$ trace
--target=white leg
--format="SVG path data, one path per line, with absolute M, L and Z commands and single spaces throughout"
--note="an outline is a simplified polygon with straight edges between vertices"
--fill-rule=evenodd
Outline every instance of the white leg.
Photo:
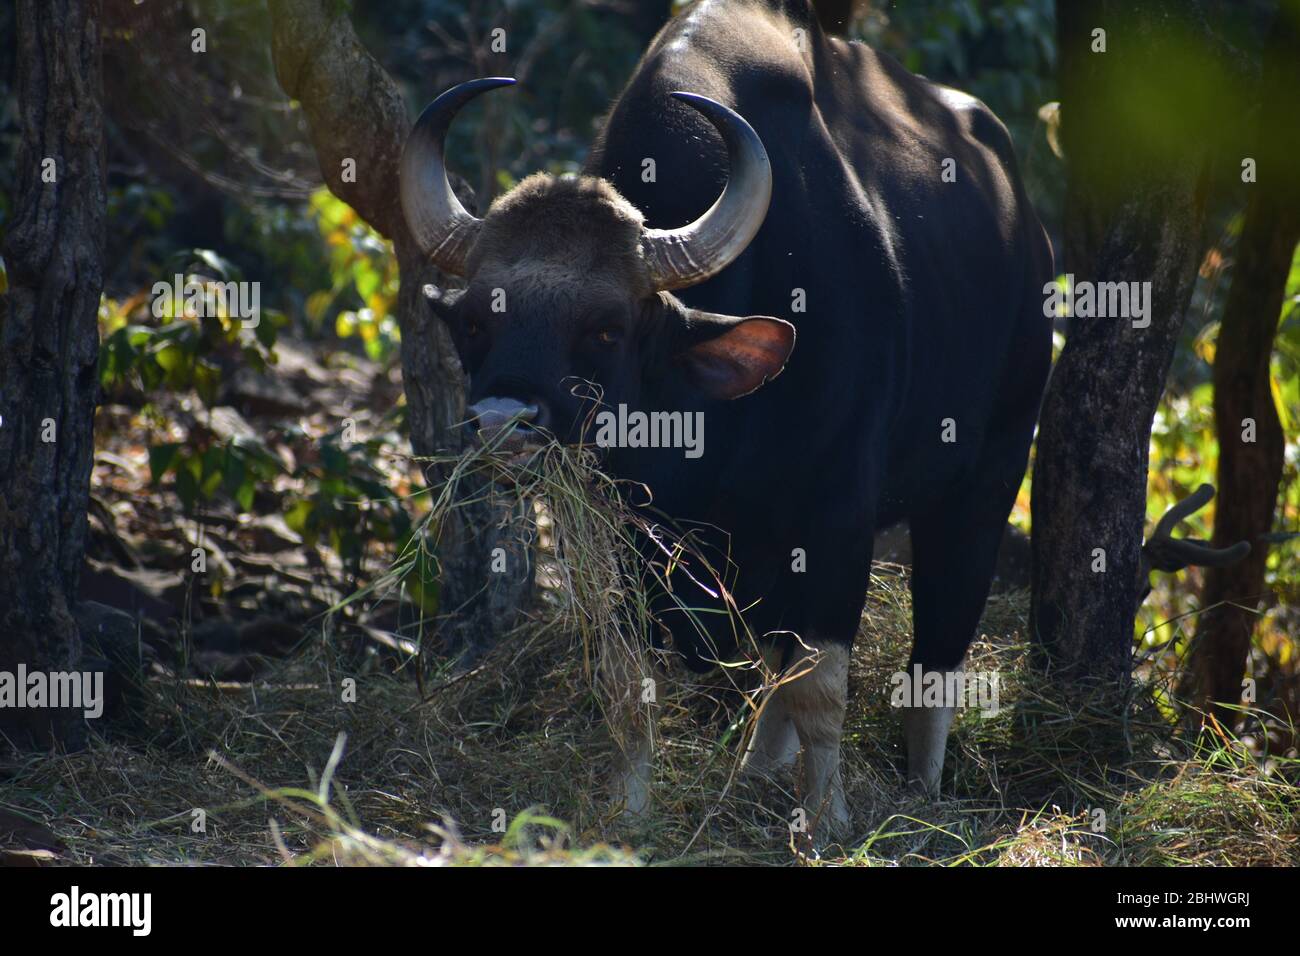
M 840 746 L 847 699 L 847 684 L 850 649 L 847 645 L 825 643 L 820 649 L 822 654 L 813 670 L 789 684 L 790 697 L 787 704 L 804 754 L 803 779 L 803 801 L 811 819 L 818 821 L 818 838 L 839 836 L 847 832 L 849 816 L 844 794 L 840 764 Z M 801 667 L 797 661 L 793 668 L 797 670 Z
M 765 692 L 742 762 L 742 774 L 771 776 L 796 762 L 800 746 L 793 719 L 788 707 L 788 685 L 779 685 Z M 765 647 L 762 653 L 769 674 L 774 674 L 780 670 L 782 647 Z
M 751 775 L 772 775 L 785 768 L 793 765 L 797 758 L 800 745 L 794 722 L 786 706 L 786 696 L 779 687 L 762 705 L 756 725 L 742 762 L 742 772 Z
M 844 833 L 849 822 L 840 769 L 840 742 L 846 702 L 849 647 L 826 643 L 814 665 L 809 662 L 818 652 L 800 649 L 765 704 L 746 756 L 744 767 L 748 772 L 770 772 L 792 761 L 801 747 L 804 755 L 800 797 L 808 822 L 814 825 L 819 843 Z
M 956 701 L 944 700 L 943 704 L 929 706 L 917 705 L 903 707 L 903 725 L 908 757 L 908 785 L 930 796 L 937 796 L 939 792 L 948 734 L 956 713 Z M 939 674 L 944 681 L 944 687 L 948 686 L 947 674 L 957 672 L 927 672 L 923 680 L 931 673 Z

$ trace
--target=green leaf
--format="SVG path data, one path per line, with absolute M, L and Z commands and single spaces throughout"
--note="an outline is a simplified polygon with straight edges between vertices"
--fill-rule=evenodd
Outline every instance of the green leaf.
M 354 272 L 357 290 L 363 301 L 368 302 L 371 296 L 380 289 L 381 275 L 367 263 L 363 266 L 359 266 Z
M 181 347 L 175 344 L 169 344 L 155 352 L 154 359 L 166 372 L 172 373 L 184 365 L 185 355 Z
M 242 511 L 247 512 L 251 511 L 254 503 L 255 483 L 250 479 L 244 481 L 235 492 L 234 496 L 238 504 Z
M 221 486 L 226 493 L 235 496 L 248 479 L 248 473 L 242 456 L 232 447 L 227 447 L 221 469 Z
M 310 517 L 315 507 L 313 502 L 308 499 L 300 499 L 294 503 L 290 509 L 285 513 L 285 520 L 288 527 L 301 535 L 307 530 Z
M 320 452 L 322 465 L 331 476 L 344 476 L 350 472 L 348 457 L 346 453 L 336 445 L 329 443 L 322 445 Z
M 193 368 L 193 386 L 206 405 L 211 406 L 215 404 L 221 380 L 220 368 L 207 360 L 200 359 Z
M 175 462 L 180 448 L 179 443 L 165 443 L 149 448 L 149 463 L 152 483 L 156 485 Z
M 189 468 L 179 468 L 176 475 L 176 491 L 186 511 L 191 511 L 199 496 L 199 485 L 196 477 Z

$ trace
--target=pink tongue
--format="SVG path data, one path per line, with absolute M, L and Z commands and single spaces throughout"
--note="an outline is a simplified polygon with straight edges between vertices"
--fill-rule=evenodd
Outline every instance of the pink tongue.
M 493 397 L 481 400 L 467 409 L 468 414 L 477 420 L 481 440 L 487 444 L 496 444 L 502 430 L 510 430 L 497 446 L 505 450 L 510 450 L 523 447 L 526 440 L 525 432 L 514 426 L 526 422 L 536 416 L 537 410 L 535 406 L 526 406 L 517 400 Z

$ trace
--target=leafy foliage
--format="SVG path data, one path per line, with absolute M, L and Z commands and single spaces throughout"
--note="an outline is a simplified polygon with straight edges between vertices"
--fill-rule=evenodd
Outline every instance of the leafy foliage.
M 399 280 L 396 258 L 389 243 L 384 240 L 349 207 L 322 187 L 311 197 L 310 208 L 328 251 L 332 282 L 330 288 L 312 293 L 306 300 L 305 316 L 318 330 L 333 313 L 335 333 L 342 339 L 358 336 L 368 356 L 375 361 L 388 361 L 394 357 L 400 344 L 400 333 L 396 317 L 396 308 Z
M 235 359 L 262 372 L 273 359 L 276 330 L 288 323 L 285 315 L 272 309 L 262 312 L 255 326 L 249 326 L 229 312 L 230 298 L 222 292 L 228 282 L 242 282 L 240 270 L 210 250 L 187 250 L 172 258 L 177 265 L 195 259 L 216 276 L 176 271 L 181 297 L 168 290 L 168 282 L 159 282 L 150 293 L 141 291 L 119 302 L 105 296 L 100 307 L 101 343 L 100 368 L 101 385 L 106 389 L 132 386 L 146 393 L 163 387 L 173 391 L 196 390 L 205 401 L 213 403 L 221 380 L 221 359 Z M 148 311 L 161 325 L 132 320 L 132 316 Z
M 186 514 L 224 498 L 242 512 L 254 511 L 258 491 L 285 477 L 302 493 L 288 496 L 285 521 L 311 547 L 324 543 L 356 572 L 369 543 L 405 543 L 411 520 L 375 465 L 381 446 L 396 439 L 386 434 L 361 441 L 350 439 L 351 423 L 315 440 L 300 429 L 290 429 L 301 453 L 298 467 L 290 468 L 258 435 L 223 435 L 200 423 L 185 430 L 184 440 L 152 440 L 148 447 L 149 474 L 154 486 L 169 478 Z M 167 397 L 192 393 L 203 409 L 217 406 L 226 372 L 235 368 L 266 374 L 276 363 L 276 332 L 290 323 L 279 311 L 265 308 L 251 329 L 231 313 L 221 283 L 242 281 L 239 268 L 210 250 L 190 250 L 172 257 L 177 269 L 188 263 L 215 275 L 186 271 L 174 273 L 184 294 L 177 298 L 165 282 L 117 301 L 105 296 L 101 303 L 100 383 L 109 396 Z M 392 298 L 396 293 L 396 270 L 388 250 L 346 205 L 322 198 L 321 222 L 328 223 L 327 240 L 337 253 L 332 260 L 338 275 L 333 298 L 346 291 L 361 295 L 391 323 Z M 397 340 L 362 336 L 375 359 L 388 357 Z M 154 402 L 147 403 L 159 432 L 168 437 L 177 430 Z
M 345 428 L 321 437 L 317 442 L 318 458 L 301 466 L 297 476 L 306 479 L 307 493 L 293 500 L 285 515 L 288 526 L 300 534 L 310 547 L 322 542 L 338 553 L 345 563 L 359 574 L 361 560 L 372 541 L 405 547 L 411 536 L 412 522 L 404 504 L 389 487 L 385 475 L 373 465 L 380 455 L 386 440 L 379 436 L 363 442 L 346 440 Z

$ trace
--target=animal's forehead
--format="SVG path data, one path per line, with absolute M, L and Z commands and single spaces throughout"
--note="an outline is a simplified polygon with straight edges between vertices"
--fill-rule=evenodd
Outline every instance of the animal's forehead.
M 585 301 L 615 297 L 642 297 L 650 291 L 646 270 L 638 244 L 634 241 L 619 242 L 617 236 L 603 243 L 600 236 L 551 234 L 545 237 L 518 236 L 494 245 L 480 257 L 472 284 L 478 288 L 503 289 L 510 295 L 523 296 L 533 301 L 552 300 L 556 303 Z
M 642 261 L 638 236 L 623 234 L 614 230 L 603 230 L 594 225 L 589 230 L 540 227 L 526 232 L 520 231 L 489 237 L 479 256 L 479 270 L 505 267 L 515 264 L 543 265 L 557 272 L 570 272 L 576 275 L 640 265 Z
M 534 175 L 495 202 L 487 214 L 470 261 L 471 273 L 538 288 L 553 287 L 559 289 L 571 284 L 586 286 L 603 281 L 640 294 L 646 271 L 640 248 L 642 216 L 605 181 L 593 178 L 565 179 Z
M 576 266 L 570 261 L 540 258 L 518 260 L 511 262 L 486 262 L 471 284 L 473 301 L 487 302 L 507 317 L 511 314 L 560 311 L 620 303 L 641 294 L 638 282 L 607 270 L 597 272 Z
M 548 223 L 563 228 L 583 227 L 598 222 L 614 227 L 639 229 L 643 220 L 641 213 L 633 206 L 606 180 L 594 177 L 556 177 L 543 174 L 534 174 L 494 201 L 486 217 L 488 221 L 511 227 Z
M 487 220 L 476 251 L 480 269 L 518 263 L 544 265 L 558 272 L 568 271 L 578 274 L 624 269 L 641 263 L 639 227 L 631 228 L 628 223 L 594 214 L 554 220 L 540 219 L 524 222 Z

